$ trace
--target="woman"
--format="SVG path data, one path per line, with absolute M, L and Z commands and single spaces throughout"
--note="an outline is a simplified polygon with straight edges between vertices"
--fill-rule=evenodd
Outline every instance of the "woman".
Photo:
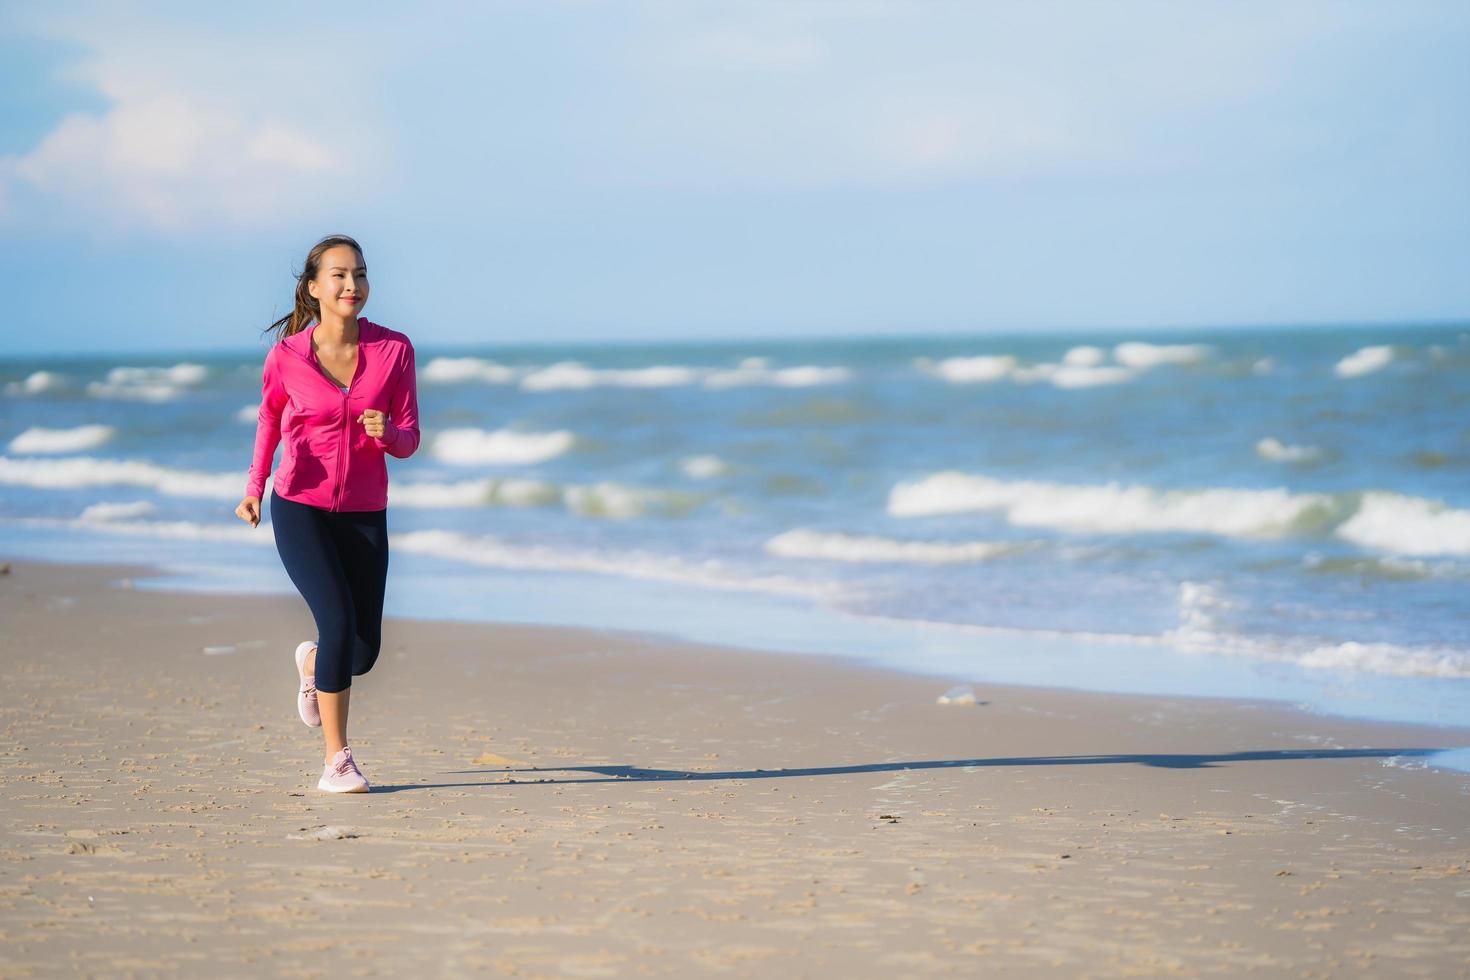
M 419 443 L 414 350 L 407 337 L 359 315 L 368 297 L 367 271 L 360 246 L 348 236 L 328 236 L 311 248 L 297 281 L 294 311 L 266 329 L 278 331 L 277 341 L 266 355 L 255 445 L 244 497 L 234 513 L 255 527 L 260 523 L 262 494 L 278 443 L 286 443 L 269 502 L 276 545 L 287 573 L 311 609 L 319 640 L 302 642 L 295 651 L 298 713 L 308 726 L 322 726 L 325 743 L 324 770 L 317 788 L 331 792 L 367 792 L 370 788 L 346 742 L 351 678 L 369 672 L 380 652 L 382 611 L 388 561 L 386 453 L 402 459 L 412 455 Z

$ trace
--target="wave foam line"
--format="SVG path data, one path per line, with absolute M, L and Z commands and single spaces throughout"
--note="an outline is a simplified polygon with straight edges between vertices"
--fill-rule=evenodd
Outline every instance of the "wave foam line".
M 1184 581 L 1179 586 L 1180 627 L 1164 634 L 1165 639 L 1184 650 L 1241 656 L 1262 660 L 1289 663 L 1313 670 L 1334 670 L 1408 677 L 1457 678 L 1470 677 L 1470 651 L 1441 647 L 1411 647 L 1388 643 L 1365 643 L 1354 641 L 1323 644 L 1310 641 L 1275 641 L 1243 636 L 1221 630 L 1218 625 L 1218 612 L 1238 606 L 1218 584 Z
M 1343 503 L 1330 494 L 1293 494 L 1283 489 L 1267 490 L 1210 489 L 1185 491 L 1160 491 L 1145 486 L 1073 485 L 1039 481 L 1006 481 L 948 470 L 914 482 L 900 482 L 890 492 L 887 509 L 892 516 L 906 517 L 1002 509 L 1011 524 L 1100 532 L 1192 531 L 1244 537 L 1268 537 L 1329 526 L 1345 515 Z
M 422 380 L 428 383 L 454 383 L 477 382 L 493 384 L 511 383 L 515 380 L 518 372 L 513 368 L 490 360 L 474 357 L 435 357 L 428 362 L 422 373 Z
M 430 482 L 389 484 L 389 504 L 424 508 L 501 506 L 518 507 L 561 506 L 580 516 L 599 518 L 626 519 L 649 515 L 672 517 L 682 516 L 701 506 L 708 498 L 706 494 L 680 490 L 638 487 L 607 481 L 583 485 L 560 485 L 543 480 L 488 477 L 450 483 Z
M 1336 529 L 1337 536 L 1365 548 L 1405 555 L 1470 555 L 1470 510 L 1452 508 L 1439 501 L 1382 491 L 1369 491 L 1361 494 L 1361 501 L 1355 513 Z
M 1135 341 L 1120 343 L 1112 349 L 1115 364 L 1105 364 L 1106 354 L 1100 347 L 1084 345 L 1071 348 L 1064 355 L 1061 363 L 1047 362 L 1023 365 L 1016 356 L 1008 354 L 951 357 L 938 361 L 925 357 L 914 358 L 913 366 L 920 371 L 953 383 L 986 383 L 1007 380 L 1019 383 L 1048 382 L 1058 388 L 1083 388 L 1124 383 L 1134 379 L 1144 372 L 1165 364 L 1195 364 L 1213 355 L 1214 347 L 1204 344 L 1158 345 Z
M 1363 548 L 1403 555 L 1470 555 L 1470 510 L 1452 508 L 1442 502 L 1385 491 L 1360 491 L 1337 493 L 1294 493 L 1282 488 L 1262 490 L 1227 488 L 1164 490 L 1143 486 L 1065 484 L 1041 481 L 1009 481 L 946 470 L 913 482 L 900 482 L 890 490 L 886 511 L 896 517 L 914 517 L 992 510 L 1001 511 L 1011 525 L 1103 533 L 1192 532 L 1239 538 L 1273 538 L 1330 533 Z
M 181 363 L 167 367 L 115 367 L 109 371 L 105 381 L 90 382 L 85 389 L 90 396 L 101 398 L 115 398 L 156 402 L 170 401 L 188 389 L 202 384 L 208 376 L 208 368 L 204 365 L 192 363 Z
M 706 493 L 630 486 L 613 481 L 562 485 L 539 480 L 488 477 L 450 482 L 389 482 L 389 500 L 394 505 L 419 508 L 502 506 L 523 507 L 561 505 L 579 516 L 620 519 L 651 515 L 678 517 L 693 511 L 710 499 Z M 111 486 L 132 486 L 152 490 L 162 495 L 238 501 L 243 492 L 242 474 L 180 470 L 142 461 L 78 457 L 62 459 L 40 459 L 0 456 L 0 485 L 26 486 L 38 489 L 70 489 Z
M 784 576 L 749 575 L 730 569 L 718 560 L 691 561 L 672 556 L 640 552 L 608 553 L 569 550 L 537 545 L 515 545 L 491 536 L 472 536 L 444 530 L 424 530 L 395 534 L 392 547 L 469 564 L 499 568 L 580 572 L 677 583 L 725 590 L 748 591 L 833 601 L 844 593 L 835 583 L 805 582 Z
M 848 368 L 804 365 L 781 368 L 772 368 L 767 358 L 753 357 L 744 359 L 733 369 L 671 365 L 657 365 L 640 368 L 594 368 L 575 361 L 564 361 L 531 371 L 520 379 L 520 388 L 530 391 L 573 390 L 603 387 L 648 388 L 677 387 L 701 385 L 712 390 L 746 386 L 770 386 L 795 388 L 842 383 L 852 379 L 852 373 Z
M 4 390 L 7 395 L 22 397 L 64 390 L 68 385 L 67 377 L 57 372 L 39 370 L 27 375 L 21 382 L 7 382 Z
M 396 551 L 408 551 L 469 565 L 502 569 L 586 573 L 681 584 L 713 589 L 754 592 L 836 603 L 850 591 L 837 583 L 803 581 L 786 576 L 743 573 L 716 559 L 694 561 L 668 555 L 643 552 L 599 552 L 516 544 L 488 535 L 469 535 L 438 528 L 394 533 L 391 544 Z M 0 518 L 0 523 L 180 540 L 209 540 L 275 546 L 272 534 L 242 524 L 122 519 L 151 512 L 151 505 L 139 503 L 98 504 L 77 518 Z
M 89 424 L 71 428 L 57 429 L 32 426 L 10 441 L 6 449 L 12 453 L 35 454 L 55 454 L 79 452 L 95 448 L 110 440 L 115 433 L 114 427 L 101 424 Z
M 237 501 L 243 493 L 244 474 L 220 473 L 175 469 L 140 460 L 110 459 L 83 456 L 63 459 L 37 459 L 0 456 L 0 484 L 16 485 L 42 489 L 66 489 L 102 486 L 132 486 L 146 488 L 168 496 L 197 497 Z
M 570 451 L 575 441 L 574 434 L 566 429 L 540 433 L 500 429 L 489 431 L 471 427 L 446 429 L 433 438 L 430 451 L 434 458 L 455 465 L 523 465 L 543 462 Z
M 1320 461 L 1325 455 L 1324 450 L 1319 447 L 1307 445 L 1293 445 L 1285 444 L 1273 437 L 1268 436 L 1261 439 L 1255 445 L 1256 454 L 1266 460 L 1289 463 L 1310 463 Z
M 1025 542 L 985 541 L 954 542 L 901 540 L 879 536 L 863 536 L 798 528 L 780 534 L 766 541 L 764 547 L 767 552 L 781 557 L 859 563 L 891 563 L 946 564 L 979 562 L 1019 553 L 1034 545 Z
M 1334 373 L 1341 378 L 1355 378 L 1381 370 L 1395 359 L 1395 349 L 1389 345 L 1366 346 L 1339 360 L 1334 367 Z

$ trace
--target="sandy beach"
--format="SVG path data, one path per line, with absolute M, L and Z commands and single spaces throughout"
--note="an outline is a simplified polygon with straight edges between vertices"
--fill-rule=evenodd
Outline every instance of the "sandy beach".
M 388 619 L 379 666 L 354 685 L 350 740 L 374 791 L 340 798 L 317 792 L 322 740 L 295 717 L 292 648 L 315 631 L 298 597 L 183 594 L 136 589 L 149 569 L 14 561 L 0 578 L 3 844 L 0 848 L 0 976 L 379 975 L 892 977 L 982 973 L 1048 976 L 1458 976 L 1470 973 L 1470 775 L 1423 767 L 1428 750 L 1470 745 L 1470 732 L 1310 716 L 1273 703 L 1127 696 L 976 683 L 976 705 L 936 704 L 948 683 L 828 658 L 696 646 L 651 634 Z

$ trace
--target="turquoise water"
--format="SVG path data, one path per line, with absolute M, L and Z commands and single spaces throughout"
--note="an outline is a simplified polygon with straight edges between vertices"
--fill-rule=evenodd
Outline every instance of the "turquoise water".
M 1335 713 L 1470 725 L 1470 417 L 1470 327 L 1452 326 L 833 340 L 822 341 L 440 349 L 407 324 L 388 324 L 416 339 L 424 442 L 416 457 L 390 462 L 391 614 L 568 623 L 655 630 L 758 648 L 838 653 L 934 674 L 1119 690 L 1276 697 Z M 162 562 L 177 587 L 290 590 L 265 526 L 253 531 L 233 517 L 249 463 L 263 349 L 235 355 L 35 360 L 0 364 L 0 549 L 12 556 Z

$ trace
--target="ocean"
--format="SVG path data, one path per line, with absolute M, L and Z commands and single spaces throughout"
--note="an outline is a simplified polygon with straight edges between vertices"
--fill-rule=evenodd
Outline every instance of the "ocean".
M 1049 684 L 1100 690 L 1269 698 L 1336 715 L 1470 725 L 1470 325 L 1220 330 L 450 348 L 392 322 L 416 341 L 423 443 L 414 458 L 390 461 L 390 615 L 628 628 L 762 650 L 827 653 L 968 682 Z M 138 586 L 295 593 L 277 558 L 268 522 L 253 530 L 236 518 L 254 438 L 263 348 L 228 354 L 8 360 L 0 368 L 0 554 L 63 561 L 147 561 L 168 573 Z

